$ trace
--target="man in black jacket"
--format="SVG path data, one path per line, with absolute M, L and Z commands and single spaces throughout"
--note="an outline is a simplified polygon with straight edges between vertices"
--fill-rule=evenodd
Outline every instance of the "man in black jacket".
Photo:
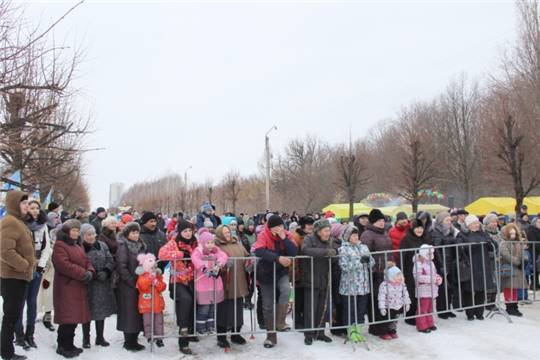
M 156 215 L 152 212 L 145 212 L 140 219 L 141 227 L 140 237 L 146 245 L 147 253 L 151 253 L 155 255 L 156 259 L 158 258 L 160 248 L 166 243 L 166 236 L 162 231 L 158 229 L 157 224 L 157 219 Z M 158 263 L 158 267 L 163 271 L 166 265 L 166 261 Z

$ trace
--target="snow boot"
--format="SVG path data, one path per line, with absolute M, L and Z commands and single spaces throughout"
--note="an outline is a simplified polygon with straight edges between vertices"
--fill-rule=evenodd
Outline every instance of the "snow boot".
M 99 346 L 106 347 L 107 347 L 111 344 L 104 339 L 104 320 L 99 320 L 101 321 L 95 321 L 96 333 L 96 340 L 95 344 Z
M 267 336 L 263 344 L 264 348 L 270 348 L 274 347 L 277 343 L 277 333 L 275 332 L 273 319 L 266 320 Z
M 16 333 L 15 340 L 15 345 L 21 347 L 26 351 L 30 350 L 30 345 L 26 342 L 24 333 Z
M 277 331 L 281 332 L 285 332 L 291 330 L 290 326 L 286 323 L 286 319 L 288 307 L 288 304 L 277 304 L 276 309 L 276 327 Z
M 237 335 L 231 335 L 231 342 L 238 345 L 244 345 L 246 344 L 246 340 L 240 334 L 235 334 Z M 236 330 L 237 333 L 240 333 L 241 331 L 241 327 L 238 327 Z
M 34 336 L 35 326 L 33 325 L 29 326 L 27 326 L 25 337 L 25 340 L 28 345 L 33 348 L 37 348 L 37 344 L 35 343 Z

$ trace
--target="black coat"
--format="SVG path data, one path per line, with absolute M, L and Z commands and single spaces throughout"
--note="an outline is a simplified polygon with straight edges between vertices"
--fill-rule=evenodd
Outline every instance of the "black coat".
M 332 237 L 327 242 L 323 241 L 315 234 L 310 234 L 305 237 L 302 247 L 302 255 L 310 256 L 313 257 L 313 261 L 309 260 L 306 264 L 303 279 L 303 286 L 310 288 L 312 286 L 317 289 L 326 289 L 329 284 L 329 273 L 331 266 L 331 262 L 337 262 L 337 257 L 329 258 L 329 252 L 334 249 L 337 255 L 338 246 L 336 242 Z M 313 273 L 313 282 L 311 278 L 312 271 Z M 313 271 L 311 269 L 311 262 L 313 265 Z
M 472 232 L 470 231 L 467 233 L 460 232 L 455 241 L 460 244 L 470 244 L 472 245 L 461 246 L 459 254 L 461 260 L 465 256 L 469 261 L 472 276 L 467 275 L 470 279 L 461 282 L 462 289 L 469 292 L 474 291 L 480 292 L 495 287 L 492 283 L 494 269 L 492 268 L 489 253 L 493 251 L 491 244 L 492 240 L 486 232 L 482 231 Z
M 450 247 L 445 248 L 441 248 L 435 249 L 435 260 L 434 262 L 436 266 L 438 274 L 443 275 L 443 274 L 447 275 L 453 272 L 452 268 L 456 255 L 456 247 Z M 435 246 L 452 245 L 456 243 L 456 239 L 453 234 L 453 228 L 448 235 L 444 235 L 442 231 L 435 226 L 431 234 L 434 247 Z
M 158 260 L 159 256 L 159 251 L 167 242 L 165 234 L 157 228 L 153 231 L 148 230 L 145 226 L 141 226 L 140 238 L 144 243 L 146 247 L 146 253 L 152 253 Z M 165 268 L 166 262 L 160 262 L 159 266 L 162 271 Z

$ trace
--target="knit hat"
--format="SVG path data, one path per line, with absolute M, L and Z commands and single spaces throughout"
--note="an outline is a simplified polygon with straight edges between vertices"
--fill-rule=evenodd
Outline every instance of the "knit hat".
M 209 219 L 211 218 L 205 218 L 204 222 L 203 224 L 205 228 L 213 228 L 214 226 L 213 222 Z
M 422 244 L 424 245 L 421 245 L 418 254 L 419 252 L 419 255 L 426 259 L 432 259 L 433 255 L 433 246 L 427 244 Z
M 85 223 L 81 225 L 80 230 L 80 235 L 83 240 L 84 238 L 84 236 L 88 233 L 96 233 L 96 231 L 93 225 L 86 223 Z
M 267 223 L 269 228 L 278 227 L 276 226 L 284 225 L 283 219 L 280 216 L 276 215 L 272 215 L 268 218 L 268 222 Z
M 106 209 L 103 207 L 98 207 L 96 211 L 96 215 L 97 215 L 103 212 L 106 212 Z
M 117 221 L 115 217 L 113 216 L 107 216 L 102 222 L 102 226 L 105 227 L 109 226 L 110 224 L 117 223 Z
M 467 215 L 464 221 L 466 226 L 469 227 L 470 227 L 470 225 L 476 222 L 480 222 L 479 221 L 478 217 L 472 214 L 468 215 Z
M 385 218 L 383 214 L 380 210 L 375 208 L 371 210 L 368 216 L 369 222 L 371 224 L 373 224 L 378 221 L 382 219 L 384 220 Z
M 52 211 L 47 214 L 47 225 L 52 228 L 56 227 L 60 220 L 60 216 L 55 212 L 52 212 Z
M 459 209 L 456 211 L 456 215 L 469 215 L 469 211 L 468 213 L 465 209 Z
M 64 232 L 69 234 L 70 230 L 74 228 L 81 229 L 81 222 L 75 219 L 70 219 L 63 223 L 62 228 L 62 229 Z
M 406 213 L 404 212 L 398 212 L 396 216 L 396 222 L 403 220 L 407 220 L 408 218 Z
M 208 243 L 209 242 L 214 240 L 214 235 L 212 234 L 208 231 L 205 231 L 201 233 L 198 239 L 198 244 L 204 248 L 205 248 Z
M 368 217 L 369 219 L 369 214 L 365 213 L 361 213 L 356 217 L 359 219 L 364 217 Z
M 343 242 L 350 242 L 350 238 L 352 235 L 353 234 L 358 234 L 359 232 L 357 227 L 350 225 L 344 225 L 340 236 Z
M 328 219 L 330 224 L 331 224 L 331 236 L 337 239 L 340 239 L 341 234 L 343 230 L 344 225 L 336 223 L 331 223 L 330 219 Z
M 424 225 L 420 219 L 415 219 L 411 222 L 410 231 L 414 231 L 414 229 L 420 227 L 424 228 Z
M 201 212 L 204 213 L 212 212 L 213 211 L 213 207 L 212 206 L 210 203 L 204 203 L 201 207 Z
M 140 232 L 141 229 L 139 224 L 136 222 L 128 222 L 122 231 L 122 234 L 126 237 L 128 237 L 129 233 L 132 232 L 136 231 Z
M 387 281 L 393 281 L 398 275 L 402 273 L 400 269 L 398 267 L 394 266 L 388 268 L 385 273 Z
M 143 214 L 140 220 L 140 223 L 143 225 L 150 221 L 151 220 L 156 220 L 157 222 L 157 218 L 156 215 L 152 212 L 148 211 Z
M 315 234 L 316 233 L 325 228 L 331 228 L 331 226 L 330 222 L 326 219 L 322 218 L 314 222 L 314 226 L 313 230 Z
M 178 219 L 178 221 L 176 227 L 178 233 L 180 233 L 184 230 L 189 228 L 193 229 L 193 224 L 190 222 L 186 220 L 182 219 Z
M 443 222 L 446 218 L 451 216 L 450 213 L 446 212 L 447 211 L 442 211 L 437 214 L 435 220 L 436 224 L 442 225 Z
M 492 221 L 498 221 L 498 216 L 496 214 L 490 213 L 486 215 L 483 220 L 483 224 L 484 226 L 488 226 Z
M 123 214 L 121 217 L 121 222 L 125 224 L 129 223 L 134 221 L 134 219 L 132 215 L 128 214 Z
M 53 212 L 53 211 L 58 209 L 60 207 L 58 203 L 54 202 L 53 202 L 49 203 L 49 204 L 47 208 L 49 212 Z

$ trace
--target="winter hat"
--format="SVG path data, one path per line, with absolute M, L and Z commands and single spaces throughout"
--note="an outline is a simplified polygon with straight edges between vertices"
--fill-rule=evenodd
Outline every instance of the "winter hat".
M 106 212 L 106 209 L 103 207 L 98 207 L 96 211 L 96 215 L 98 215 L 103 212 Z
M 107 216 L 102 222 L 102 226 L 105 227 L 109 226 L 110 224 L 117 223 L 117 221 L 115 217 L 113 216 Z
M 245 225 L 244 220 L 240 217 L 238 217 L 236 218 L 237 226 L 241 225 Z
M 283 219 L 280 216 L 272 214 L 268 219 L 267 223 L 269 228 L 278 227 L 276 226 L 284 225 Z
M 247 225 L 247 226 L 254 225 L 255 225 L 255 224 L 254 220 L 250 218 L 249 220 L 248 218 Z
M 465 209 L 459 209 L 456 211 L 456 215 L 469 215 L 469 211 L 468 213 Z
M 419 255 L 426 259 L 430 259 L 430 261 L 433 257 L 433 246 L 427 244 L 423 244 L 424 245 L 421 245 L 418 254 L 419 252 Z
M 467 227 L 470 227 L 470 225 L 476 222 L 479 222 L 479 220 L 477 216 L 470 214 L 471 215 L 467 215 L 464 222 Z
M 58 203 L 54 202 L 51 202 L 48 206 L 47 208 L 49 212 L 53 212 L 59 208 L 60 207 Z
M 121 217 L 121 222 L 125 224 L 129 223 L 134 221 L 134 219 L 132 215 L 128 214 L 123 214 Z
M 312 225 L 314 224 L 314 220 L 312 217 L 308 216 L 304 216 L 299 219 L 299 225 L 302 229 L 305 228 L 306 225 Z
M 214 226 L 213 222 L 209 219 L 211 218 L 205 218 L 204 222 L 203 224 L 205 228 L 213 228 Z
M 144 225 L 145 224 L 151 220 L 156 220 L 157 222 L 157 218 L 156 215 L 152 212 L 148 211 L 143 214 L 140 220 L 140 223 Z
M 132 232 L 136 231 L 140 232 L 140 225 L 136 222 L 128 222 L 122 231 L 122 234 L 126 237 L 128 237 L 129 233 Z
M 64 222 L 62 226 L 62 230 L 66 233 L 69 234 L 70 230 L 74 228 L 81 229 L 81 222 L 75 219 L 70 219 L 65 222 Z
M 214 240 L 214 236 L 215 235 L 211 234 L 208 230 L 201 233 L 198 240 L 198 244 L 204 248 L 206 247 L 206 246 L 209 242 Z
M 201 212 L 204 213 L 212 212 L 213 211 L 213 207 L 212 206 L 210 203 L 204 203 L 201 207 Z
M 371 224 L 373 224 L 378 221 L 382 219 L 384 220 L 385 218 L 383 214 L 380 210 L 375 208 L 371 210 L 368 216 L 369 222 Z
M 352 235 L 353 234 L 357 234 L 359 233 L 358 229 L 354 226 L 350 225 L 344 225 L 340 236 L 343 241 L 346 242 L 350 242 L 350 238 Z
M 332 223 L 329 221 L 331 224 L 331 236 L 337 239 L 340 239 L 340 236 L 343 230 L 344 225 L 335 223 Z
M 396 216 L 396 222 L 398 222 L 402 220 L 408 220 L 407 214 L 404 212 L 398 212 Z
M 182 219 L 178 219 L 178 221 L 176 227 L 178 233 L 180 233 L 184 230 L 189 228 L 193 229 L 193 224 L 186 220 Z
M 488 226 L 493 220 L 498 221 L 498 217 L 497 215 L 493 213 L 490 213 L 486 215 L 483 220 L 483 224 L 484 226 Z
M 447 211 L 442 211 L 437 214 L 435 220 L 436 224 L 441 225 L 446 218 L 451 216 L 450 213 L 446 212 Z
M 52 211 L 47 214 L 47 225 L 52 228 L 56 227 L 60 220 L 60 216 L 55 212 L 52 212 Z
M 386 270 L 386 277 L 388 281 L 394 281 L 396 277 L 402 273 L 400 269 L 394 265 Z
M 415 219 L 411 222 L 410 231 L 413 232 L 415 228 L 421 227 L 424 228 L 424 225 L 420 219 Z
M 96 234 L 96 231 L 93 225 L 86 223 L 85 223 L 81 225 L 80 230 L 80 235 L 83 240 L 84 238 L 84 236 L 88 233 L 92 233 Z
M 289 232 L 293 232 L 299 227 L 297 223 L 293 221 L 289 225 Z
M 84 213 L 85 211 L 86 210 L 82 207 L 78 207 L 76 210 L 77 212 Z
M 369 218 L 369 214 L 365 213 L 361 213 L 357 216 L 358 218 L 358 219 L 366 217 Z
M 328 227 L 329 228 L 331 228 L 331 226 L 330 222 L 326 219 L 322 218 L 324 219 L 320 219 L 314 222 L 314 227 L 313 229 L 314 233 L 318 233 L 321 230 Z

